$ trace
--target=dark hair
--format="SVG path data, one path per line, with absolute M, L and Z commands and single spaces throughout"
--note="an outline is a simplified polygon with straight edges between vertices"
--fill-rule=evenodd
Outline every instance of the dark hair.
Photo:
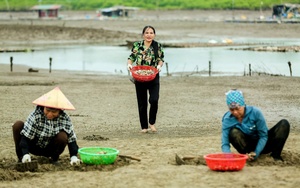
M 153 46 L 155 58 L 156 60 L 158 57 L 158 44 L 154 39 L 151 44 L 152 48 Z
M 150 26 L 145 26 L 143 29 L 142 34 L 144 34 L 146 30 L 146 29 L 151 28 L 153 30 L 154 34 L 156 33 L 154 27 Z
M 158 57 L 158 44 L 154 39 L 151 44 L 151 46 L 152 46 L 154 50 L 155 58 L 156 60 Z M 142 34 L 144 34 L 147 29 L 150 28 L 153 30 L 154 34 L 156 33 L 154 27 L 149 25 L 147 27 L 146 25 L 143 29 Z
M 42 111 L 46 108 L 50 109 L 51 110 L 59 110 L 60 111 L 59 114 L 60 114 L 64 111 L 61 109 L 55 108 L 47 107 L 39 105 L 38 104 L 36 108 L 38 108 L 42 110 Z

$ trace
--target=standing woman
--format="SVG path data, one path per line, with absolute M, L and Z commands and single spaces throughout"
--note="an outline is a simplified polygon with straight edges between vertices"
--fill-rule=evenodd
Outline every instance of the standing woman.
M 151 131 L 156 132 L 157 131 L 155 125 L 158 108 L 159 92 L 160 85 L 159 76 L 158 72 L 154 80 L 147 82 L 143 82 L 135 81 L 136 94 L 137 98 L 141 130 L 142 133 L 148 133 L 148 127 L 150 127 Z M 143 41 L 138 41 L 133 44 L 132 51 L 128 59 L 127 64 L 128 70 L 131 70 L 134 63 L 137 65 L 151 66 L 155 67 L 160 72 L 164 62 L 164 54 L 163 50 L 162 45 L 154 40 L 155 36 L 155 29 L 151 26 L 145 26 L 142 31 Z M 150 105 L 149 116 L 149 121 L 148 118 L 148 111 L 147 113 L 148 105 L 148 91 L 149 93 L 149 101 Z

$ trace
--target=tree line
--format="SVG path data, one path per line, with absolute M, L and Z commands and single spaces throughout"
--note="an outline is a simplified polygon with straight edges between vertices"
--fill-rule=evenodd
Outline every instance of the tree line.
M 151 10 L 155 9 L 170 10 L 191 10 L 195 9 L 210 10 L 230 10 L 234 9 L 255 10 L 261 10 L 271 9 L 273 5 L 286 3 L 299 4 L 300 0 L 0 0 L 0 11 L 24 11 L 29 10 L 32 6 L 37 5 L 46 5 L 57 4 L 62 5 L 64 9 L 71 10 L 93 10 L 115 6 L 120 5 L 124 6 L 137 7 L 142 9 Z

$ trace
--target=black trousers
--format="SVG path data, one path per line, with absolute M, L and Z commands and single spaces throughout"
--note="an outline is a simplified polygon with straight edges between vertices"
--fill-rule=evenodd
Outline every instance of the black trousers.
M 154 80 L 147 82 L 137 82 L 135 83 L 136 93 L 137 98 L 139 115 L 140 123 L 142 129 L 148 129 L 148 121 L 151 125 L 155 124 L 158 109 L 159 91 L 160 87 L 159 74 L 157 74 Z M 148 91 L 149 93 L 149 101 L 150 105 L 149 114 L 149 122 L 148 119 Z
M 281 159 L 281 153 L 283 149 L 285 143 L 288 137 L 290 129 L 290 125 L 288 121 L 284 119 L 282 119 L 273 127 L 268 131 L 268 139 L 266 144 L 264 148 L 261 153 L 264 154 L 271 153 L 272 158 Z M 230 132 L 229 137 L 229 141 L 238 152 L 244 154 L 254 151 L 258 142 L 258 139 L 254 139 L 250 137 L 251 136 L 245 134 L 237 128 L 233 128 Z
M 18 159 L 20 162 L 24 154 L 24 149 L 33 154 L 39 156 L 51 157 L 53 161 L 57 161 L 59 159 L 59 155 L 63 152 L 68 142 L 67 132 L 61 131 L 50 141 L 46 148 L 40 148 L 40 147 L 36 145 L 36 141 L 33 139 L 34 140 L 29 140 L 29 139 L 21 135 L 20 133 L 24 126 L 24 122 L 20 121 L 18 121 L 12 126 L 13 132 L 13 136 L 15 144 L 15 148 Z M 24 146 L 25 143 L 25 148 Z

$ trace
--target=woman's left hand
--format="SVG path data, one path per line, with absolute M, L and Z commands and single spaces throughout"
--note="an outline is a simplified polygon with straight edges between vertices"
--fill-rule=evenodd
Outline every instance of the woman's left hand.
M 157 65 L 157 70 L 160 72 L 162 68 L 162 66 L 161 65 Z
M 253 161 L 255 159 L 256 153 L 255 152 L 251 152 L 246 155 L 248 155 L 248 159 L 249 161 Z

